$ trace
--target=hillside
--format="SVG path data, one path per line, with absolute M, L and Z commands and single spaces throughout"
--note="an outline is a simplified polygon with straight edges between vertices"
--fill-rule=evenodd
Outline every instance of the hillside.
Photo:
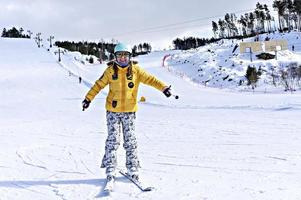
M 284 90 L 283 84 L 280 78 L 277 80 L 275 85 L 273 84 L 272 72 L 276 73 L 279 78 L 280 74 L 280 71 L 287 68 L 290 63 L 298 63 L 298 67 L 301 62 L 301 34 L 298 32 L 292 32 L 290 33 L 279 33 L 263 34 L 258 36 L 259 41 L 264 41 L 267 37 L 271 40 L 284 39 L 288 41 L 288 46 L 289 50 L 286 50 L 277 52 L 277 59 L 267 60 L 260 60 L 255 56 L 260 53 L 254 53 L 251 62 L 249 53 L 240 53 L 238 48 L 232 53 L 236 44 L 240 44 L 242 42 L 247 42 L 254 41 L 255 37 L 242 40 L 227 40 L 225 39 L 209 45 L 193 50 L 183 51 L 174 53 L 170 53 L 170 57 L 167 58 L 165 64 L 169 71 L 179 75 L 196 83 L 210 87 L 221 88 L 225 88 L 239 90 L 250 90 L 250 87 L 246 87 L 247 83 L 245 76 L 248 66 L 256 67 L 257 71 L 260 67 L 263 73 L 257 84 L 255 91 L 263 91 L 267 92 Z M 270 53 L 275 55 L 275 52 L 267 52 Z M 292 47 L 294 44 L 294 51 L 292 51 Z M 298 87 L 300 90 L 300 81 Z

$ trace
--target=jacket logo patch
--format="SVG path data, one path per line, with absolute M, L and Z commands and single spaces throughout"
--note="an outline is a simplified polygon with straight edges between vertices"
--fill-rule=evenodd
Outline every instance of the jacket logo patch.
M 134 84 L 135 83 L 132 82 L 128 83 L 128 87 L 131 88 L 135 87 L 134 86 Z
M 117 104 L 117 102 L 118 101 L 114 100 L 112 102 L 112 107 L 115 108 L 116 108 Z

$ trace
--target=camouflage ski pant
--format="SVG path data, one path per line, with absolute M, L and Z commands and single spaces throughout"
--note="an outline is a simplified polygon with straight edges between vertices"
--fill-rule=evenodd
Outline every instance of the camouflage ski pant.
M 140 167 L 139 161 L 137 155 L 137 141 L 135 135 L 135 121 L 136 117 L 135 112 L 118 113 L 107 111 L 106 117 L 107 119 L 108 136 L 106 141 L 105 150 L 105 154 L 103 158 L 101 167 L 106 169 L 107 174 L 114 172 L 117 166 L 117 150 L 120 144 L 120 133 L 122 128 L 124 142 L 123 146 L 126 151 L 126 167 L 129 171 L 133 172 L 138 172 L 138 168 Z

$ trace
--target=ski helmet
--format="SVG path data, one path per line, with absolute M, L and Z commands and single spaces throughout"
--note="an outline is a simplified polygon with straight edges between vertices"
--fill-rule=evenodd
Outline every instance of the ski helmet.
M 124 51 L 122 52 L 127 52 L 131 53 L 131 49 L 125 44 L 123 43 L 119 43 L 115 46 L 114 50 L 114 54 L 117 52 Z
M 126 45 L 122 43 L 118 43 L 115 47 L 114 50 L 114 52 L 117 64 L 122 67 L 124 67 L 128 66 L 131 58 L 131 49 Z M 126 55 L 125 57 L 123 56 Z M 119 57 L 120 56 L 122 57 Z

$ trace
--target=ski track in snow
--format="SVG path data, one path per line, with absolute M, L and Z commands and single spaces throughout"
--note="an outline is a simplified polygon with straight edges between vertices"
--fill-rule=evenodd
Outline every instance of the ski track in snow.
M 23 157 L 19 152 L 16 152 L 17 156 L 21 159 L 23 163 L 29 166 L 30 166 L 42 169 L 47 170 L 48 170 L 46 167 L 34 164 L 31 163 L 26 161 Z M 30 160 L 32 159 L 28 158 L 26 158 Z

